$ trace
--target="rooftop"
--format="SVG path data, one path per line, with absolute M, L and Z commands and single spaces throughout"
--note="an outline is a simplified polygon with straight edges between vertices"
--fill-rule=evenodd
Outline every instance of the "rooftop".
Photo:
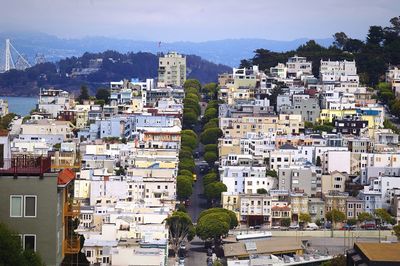
M 284 252 L 297 251 L 295 250 L 303 249 L 302 243 L 301 243 L 300 239 L 292 238 L 270 238 L 270 239 L 249 242 L 252 243 L 253 244 L 248 244 L 246 249 L 246 242 L 241 242 L 229 244 L 225 244 L 223 248 L 224 249 L 224 253 L 226 257 L 242 256 L 248 256 L 251 254 L 274 254 Z
M 392 261 L 400 262 L 400 243 L 370 243 L 365 242 L 363 243 L 355 243 L 355 246 L 371 261 L 388 261 L 394 262 Z

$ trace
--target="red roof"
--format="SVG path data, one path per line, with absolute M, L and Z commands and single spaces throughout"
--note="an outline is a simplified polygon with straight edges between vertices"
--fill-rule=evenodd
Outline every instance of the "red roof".
M 283 207 L 278 206 L 274 206 L 270 209 L 272 209 L 272 211 L 290 211 L 290 207 L 286 206 L 281 206 Z
M 74 172 L 70 169 L 65 169 L 61 171 L 60 171 L 58 175 L 57 185 L 66 185 L 70 182 L 75 179 L 75 172 Z

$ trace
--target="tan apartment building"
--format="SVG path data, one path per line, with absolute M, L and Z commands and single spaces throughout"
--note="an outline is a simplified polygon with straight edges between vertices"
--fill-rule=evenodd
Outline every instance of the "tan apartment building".
M 158 82 L 165 85 L 178 86 L 183 86 L 186 80 L 186 57 L 175 52 L 171 52 L 159 58 L 158 77 Z
M 293 133 L 298 134 L 300 130 L 304 128 L 304 123 L 302 122 L 301 115 L 271 115 L 273 116 L 251 117 L 229 118 L 220 118 L 220 128 L 223 132 L 225 136 L 235 138 L 240 138 L 245 136 L 247 132 L 253 132 L 257 134 L 262 134 L 260 133 L 269 134 L 274 134 L 278 135 L 283 134 L 291 134 Z

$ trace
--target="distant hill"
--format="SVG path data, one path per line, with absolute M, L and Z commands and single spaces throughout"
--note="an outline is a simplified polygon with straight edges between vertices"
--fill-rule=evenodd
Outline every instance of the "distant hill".
M 49 62 L 36 65 L 23 71 L 19 70 L 12 70 L 8 72 L 0 74 L 0 95 L 15 96 L 37 96 L 40 87 L 54 87 L 64 89 L 73 92 L 77 92 L 82 84 L 86 84 L 91 90 L 93 94 L 98 87 L 108 87 L 110 81 L 118 81 L 124 79 L 137 78 L 141 80 L 148 78 L 157 78 L 158 56 L 153 54 L 144 52 L 134 53 L 130 52 L 125 54 L 114 51 L 106 51 L 99 53 L 85 53 L 80 57 L 69 57 L 56 62 Z M 195 78 L 204 83 L 216 81 L 219 73 L 231 71 L 230 67 L 223 65 L 209 62 L 196 55 L 187 55 L 187 62 L 188 78 Z M 102 61 L 96 65 L 96 60 Z
M 244 58 L 252 58 L 254 50 L 261 48 L 276 52 L 281 52 L 293 50 L 311 39 L 305 38 L 289 41 L 281 41 L 261 39 L 230 39 L 200 42 L 167 42 L 141 41 L 100 37 L 90 37 L 79 39 L 62 39 L 51 35 L 34 32 L 4 32 L 0 34 L 0 49 L 4 47 L 4 39 L 10 38 L 14 46 L 21 52 L 33 63 L 37 54 L 43 54 L 48 61 L 54 62 L 67 57 L 76 56 L 80 56 L 86 52 L 96 53 L 111 49 L 122 53 L 131 52 L 147 52 L 156 54 L 160 52 L 176 51 L 185 54 L 195 54 L 209 61 L 226 65 L 236 67 L 240 64 L 240 60 Z M 333 38 L 328 38 L 324 39 L 314 39 L 319 44 L 326 47 L 332 44 Z M 1 64 L 4 62 L 3 53 L 0 53 L 0 60 Z

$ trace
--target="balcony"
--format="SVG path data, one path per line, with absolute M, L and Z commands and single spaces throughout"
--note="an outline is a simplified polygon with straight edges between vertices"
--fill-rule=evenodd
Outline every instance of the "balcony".
M 80 212 L 80 207 L 79 203 L 66 203 L 64 206 L 64 216 L 67 217 L 75 217 L 79 216 Z
M 11 158 L 7 158 L 0 161 L 0 175 L 12 175 L 16 176 L 21 175 L 35 175 L 43 176 L 44 173 L 50 172 L 51 168 L 51 158 L 49 157 L 20 155 L 22 156 L 18 156 Z
M 79 253 L 80 249 L 80 240 L 79 236 L 71 236 L 66 239 L 65 239 L 63 244 L 64 248 L 64 252 L 67 254 L 74 254 Z

